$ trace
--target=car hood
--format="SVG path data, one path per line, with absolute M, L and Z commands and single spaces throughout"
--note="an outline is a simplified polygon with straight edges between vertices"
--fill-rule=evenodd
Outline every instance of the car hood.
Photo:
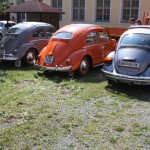
M 143 73 L 147 68 L 150 64 L 150 48 L 142 47 L 143 48 L 137 47 L 121 47 L 123 48 L 118 48 L 120 49 L 116 51 L 115 60 L 115 66 L 116 72 L 122 74 L 126 75 L 130 75 L 134 76 L 143 74 Z
M 72 48 L 69 44 L 69 40 L 65 40 L 67 39 L 63 40 L 62 39 L 58 41 L 53 40 L 55 41 L 50 41 L 46 47 L 42 50 L 40 54 L 43 58 L 42 62 L 43 60 L 44 62 L 45 57 L 48 56 L 52 56 L 54 57 L 54 61 L 53 61 L 52 65 L 56 65 L 57 63 L 57 65 L 63 62 L 64 59 L 68 57 L 67 56 L 71 53 L 72 49 Z
M 6 54 L 8 54 L 12 52 L 16 47 L 18 44 L 18 39 L 17 41 L 18 37 L 17 39 L 18 35 L 17 34 L 15 35 L 11 35 L 5 36 L 3 37 L 1 42 L 0 49 L 7 51 L 6 52 Z

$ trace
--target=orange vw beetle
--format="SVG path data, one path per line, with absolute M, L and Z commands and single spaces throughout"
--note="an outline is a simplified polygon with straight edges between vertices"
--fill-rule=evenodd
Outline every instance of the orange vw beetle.
M 74 73 L 78 73 L 79 75 L 83 76 L 87 75 L 90 69 L 97 66 L 101 65 L 104 61 L 104 59 L 107 55 L 108 54 L 115 49 L 116 44 L 116 40 L 110 38 L 104 27 L 92 24 L 71 24 L 63 27 L 56 31 L 54 35 L 53 35 L 48 43 L 48 45 L 42 49 L 35 64 L 35 67 L 40 70 L 45 71 L 51 71 L 68 72 L 70 76 L 74 74 Z

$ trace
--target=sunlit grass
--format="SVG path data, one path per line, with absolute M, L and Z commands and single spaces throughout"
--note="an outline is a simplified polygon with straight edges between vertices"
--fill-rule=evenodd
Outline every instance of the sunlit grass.
M 37 75 L 37 71 L 32 68 L 23 67 L 18 69 L 12 66 L 7 66 L 1 65 L 0 74 L 0 122 L 1 126 L 0 137 L 0 149 L 14 149 L 18 150 L 23 149 L 61 149 L 86 149 L 93 150 L 110 149 L 114 149 L 117 147 L 120 149 L 146 149 L 150 144 L 150 121 L 149 123 L 150 117 L 150 103 L 149 91 L 147 88 L 139 87 L 133 87 L 125 85 L 118 85 L 112 86 L 107 84 L 107 82 L 101 73 L 100 68 L 94 70 L 87 76 L 83 78 L 76 78 L 70 79 L 66 74 L 60 73 L 55 73 L 48 76 L 42 75 Z

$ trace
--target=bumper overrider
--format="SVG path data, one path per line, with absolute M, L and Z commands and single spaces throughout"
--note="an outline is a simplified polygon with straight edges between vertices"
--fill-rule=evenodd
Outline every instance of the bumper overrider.
M 58 66 L 56 65 L 55 67 L 43 66 L 40 65 L 35 63 L 34 66 L 35 68 L 41 71 L 60 71 L 61 72 L 62 71 L 63 72 L 71 70 L 72 66 L 68 66 L 64 67 L 62 66 Z
M 5 51 L 1 50 L 0 51 L 0 60 L 14 60 L 14 61 L 19 59 L 12 54 L 6 54 Z
M 131 76 L 119 74 L 106 71 L 107 70 L 102 69 L 102 71 L 105 77 L 110 80 L 117 82 L 122 82 L 130 84 L 145 85 L 150 85 L 150 77 L 142 77 L 138 76 L 140 77 L 135 76 Z

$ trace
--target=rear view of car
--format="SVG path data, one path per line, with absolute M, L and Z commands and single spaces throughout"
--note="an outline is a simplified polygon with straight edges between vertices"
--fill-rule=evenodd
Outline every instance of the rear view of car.
M 102 70 L 104 74 L 109 81 L 122 82 L 128 83 L 131 84 L 150 85 L 150 26 L 134 26 L 123 34 L 120 39 L 118 43 L 118 45 L 116 49 L 116 52 L 110 53 L 105 59 L 105 64 L 103 69 Z
M 7 31 L 0 44 L 0 60 L 5 61 L 15 61 L 15 66 L 20 67 L 22 63 L 26 64 L 27 65 L 33 65 L 35 60 L 36 60 L 37 56 L 43 47 L 45 47 L 47 44 L 52 35 L 52 34 L 55 30 L 55 29 L 51 24 L 38 22 L 22 22 L 12 27 Z
M 50 71 L 68 72 L 71 77 L 73 74 L 77 74 L 81 76 L 84 76 L 88 74 L 90 69 L 97 66 L 102 65 L 103 61 L 104 63 L 103 57 L 104 59 L 107 55 L 107 54 L 114 50 L 114 49 L 116 45 L 116 40 L 110 38 L 109 35 L 106 30 L 102 27 L 97 25 L 91 24 L 71 24 L 63 27 L 58 30 L 55 33 L 50 40 L 47 46 L 43 48 L 38 57 L 38 59 L 36 63 L 35 62 L 35 66 L 38 70 L 52 72 Z

